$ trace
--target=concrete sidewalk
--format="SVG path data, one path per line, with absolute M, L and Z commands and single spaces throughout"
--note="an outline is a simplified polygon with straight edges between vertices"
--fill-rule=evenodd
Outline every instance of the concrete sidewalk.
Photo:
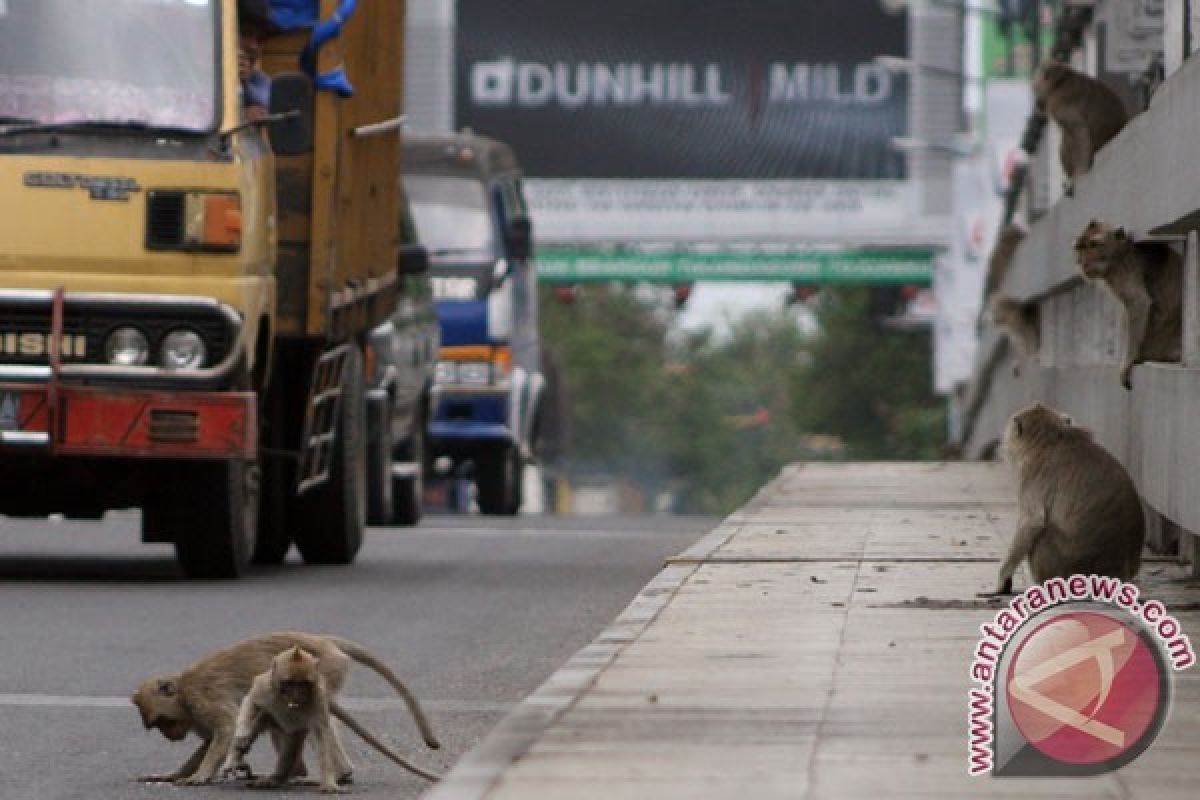
M 1019 798 L 1195 798 L 1200 776 L 1200 667 L 1176 674 L 1174 702 L 1166 726 L 1148 752 L 1116 773 L 1093 778 L 1005 779 L 968 777 L 966 703 L 970 664 L 983 625 L 1000 608 L 974 596 L 991 587 L 1015 520 L 1014 489 L 1006 468 L 988 463 L 808 465 L 789 468 L 743 509 L 666 567 L 610 627 L 514 711 L 429 794 L 426 800 L 626 798 Z M 1200 590 L 1184 585 L 1185 570 L 1168 561 L 1148 559 L 1139 580 L 1144 597 L 1162 600 L 1194 639 L 1200 636 Z M 1018 572 L 1018 589 L 1028 585 L 1028 576 Z

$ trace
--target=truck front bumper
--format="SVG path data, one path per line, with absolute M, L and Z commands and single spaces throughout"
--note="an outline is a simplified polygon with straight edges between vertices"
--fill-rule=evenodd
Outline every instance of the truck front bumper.
M 70 385 L 52 382 L 46 384 L 0 383 L 0 450 L 15 448 L 45 452 L 50 455 L 150 458 L 254 459 L 257 452 L 256 394 L 249 392 L 164 391 Z
M 447 450 L 459 449 L 474 443 L 512 443 L 516 441 L 516 432 L 512 423 L 512 403 L 510 390 L 474 390 L 444 389 L 435 386 L 433 401 L 433 413 L 428 430 L 429 439 L 438 449 Z

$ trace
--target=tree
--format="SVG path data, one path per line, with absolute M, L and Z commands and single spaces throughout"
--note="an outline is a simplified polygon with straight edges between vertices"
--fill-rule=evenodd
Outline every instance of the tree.
M 945 405 L 932 391 L 932 350 L 929 332 L 890 330 L 871 324 L 869 290 L 857 288 L 825 291 L 818 313 L 819 331 L 812 345 L 812 361 L 796 375 L 793 385 L 793 408 L 795 419 L 805 431 L 835 434 L 846 443 L 846 456 L 851 459 L 920 459 L 937 457 L 945 436 Z

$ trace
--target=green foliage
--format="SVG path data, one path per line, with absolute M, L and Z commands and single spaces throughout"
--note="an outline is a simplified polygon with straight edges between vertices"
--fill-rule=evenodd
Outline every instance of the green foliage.
M 929 332 L 893 331 L 879 328 L 868 318 L 869 295 L 866 289 L 826 290 L 818 312 L 819 331 L 812 345 L 812 359 L 809 365 L 795 374 L 793 384 L 793 406 L 796 418 L 805 430 L 832 434 L 844 440 L 847 459 L 935 459 L 945 438 L 945 404 L 932 392 L 932 350 Z
M 633 481 L 648 498 L 669 490 L 677 511 L 726 514 L 745 502 L 786 464 L 818 457 L 811 447 L 814 433 L 845 444 L 843 457 L 879 459 L 936 457 L 945 426 L 943 405 L 932 393 L 929 334 L 876 331 L 867 319 L 867 292 L 852 289 L 828 294 L 818 311 L 820 334 L 805 336 L 792 312 L 757 313 L 735 322 L 728 336 L 670 333 L 670 312 L 646 307 L 627 288 L 589 287 L 570 305 L 545 297 L 542 304 L 543 341 L 556 352 L 570 390 L 573 438 L 566 469 L 574 475 L 604 473 Z

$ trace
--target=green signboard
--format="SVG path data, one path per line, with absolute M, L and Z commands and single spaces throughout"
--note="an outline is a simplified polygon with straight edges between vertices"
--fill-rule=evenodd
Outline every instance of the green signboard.
M 745 282 L 788 282 L 818 285 L 841 284 L 845 285 L 932 284 L 934 251 L 930 249 L 853 250 L 849 251 L 771 250 L 706 252 L 687 250 L 652 251 L 623 249 L 540 248 L 537 253 L 537 266 L 540 281 L 552 284 L 574 284 L 604 282 L 641 282 L 676 284 L 704 281 Z

